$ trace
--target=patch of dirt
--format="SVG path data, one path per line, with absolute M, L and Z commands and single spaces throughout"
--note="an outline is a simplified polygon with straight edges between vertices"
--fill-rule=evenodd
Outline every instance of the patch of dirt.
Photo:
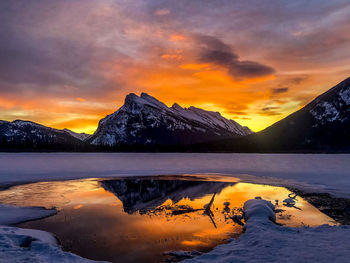
M 289 188 L 290 190 L 303 198 L 322 212 L 327 215 L 333 219 L 337 222 L 343 225 L 350 225 L 350 200 L 345 198 L 338 198 L 331 195 L 327 193 L 309 193 L 296 189 Z

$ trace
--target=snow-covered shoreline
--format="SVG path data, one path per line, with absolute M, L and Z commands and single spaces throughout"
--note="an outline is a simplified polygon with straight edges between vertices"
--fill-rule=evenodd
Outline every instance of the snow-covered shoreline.
M 245 233 L 237 240 L 233 239 L 227 244 L 218 246 L 208 253 L 206 253 L 192 259 L 185 260 L 186 263 L 226 262 L 247 262 L 251 263 L 270 262 L 296 262 L 300 263 L 307 262 L 316 262 L 320 263 L 337 262 L 349 262 L 350 258 L 349 252 L 350 248 L 350 226 L 331 226 L 325 225 L 313 228 L 309 227 L 299 228 L 295 228 L 280 226 L 274 224 L 274 218 L 273 205 L 265 200 L 256 199 L 246 201 L 244 207 L 246 223 L 245 228 Z
M 88 260 L 71 253 L 62 251 L 55 237 L 51 234 L 44 231 L 14 227 L 8 226 L 22 222 L 42 218 L 55 214 L 57 211 L 53 209 L 46 209 L 39 207 L 21 207 L 5 205 L 0 205 L 0 263 L 17 262 L 35 262 L 42 263 L 49 262 L 56 263 L 63 262 L 86 263 L 95 261 Z
M 197 256 L 184 262 L 187 262 L 285 262 L 330 262 L 331 258 L 335 262 L 346 262 L 350 257 L 348 253 L 350 246 L 350 226 L 331 226 L 325 225 L 313 228 L 294 228 L 275 225 L 276 217 L 273 203 L 257 198 L 246 201 L 243 210 L 246 223 L 244 227 L 245 233 L 238 239 L 233 239 L 228 243 L 217 247 L 208 253 L 198 254 L 192 254 Z M 29 260 L 33 262 L 95 262 L 68 252 L 63 252 L 52 234 L 43 231 L 6 226 L 7 225 L 40 218 L 54 214 L 57 211 L 34 207 L 21 207 L 0 205 L 0 247 L 0 262 L 25 262 Z

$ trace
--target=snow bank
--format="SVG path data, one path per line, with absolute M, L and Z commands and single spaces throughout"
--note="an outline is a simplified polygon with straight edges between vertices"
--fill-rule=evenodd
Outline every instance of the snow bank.
M 12 225 L 27 221 L 45 217 L 56 214 L 58 212 L 54 209 L 46 209 L 42 207 L 21 207 L 8 205 L 4 205 L 0 204 L 0 225 Z
M 77 262 L 93 262 L 93 261 L 85 259 L 71 253 L 63 252 L 58 244 L 56 239 L 52 234 L 43 231 L 6 226 L 4 225 L 12 225 L 29 220 L 33 220 L 52 215 L 58 212 L 54 209 L 47 209 L 40 207 L 21 207 L 5 205 L 0 205 L 0 263 L 17 262 L 50 262 L 54 263 Z
M 274 218 L 271 213 L 273 208 L 272 204 L 264 200 L 255 199 L 247 201 L 244 206 L 244 212 L 246 220 L 245 233 L 237 240 L 232 240 L 229 244 L 220 245 L 210 252 L 192 259 L 185 260 L 186 263 L 213 262 L 233 262 L 237 263 L 242 262 L 260 262 L 315 262 L 322 263 L 331 262 L 335 263 L 339 262 L 349 262 L 350 258 L 350 226 L 331 226 L 325 225 L 314 228 L 294 228 L 279 226 L 273 223 Z
M 63 252 L 52 235 L 44 231 L 24 229 L 13 227 L 0 226 L 0 263 L 15 262 L 33 262 L 44 263 L 48 262 L 52 263 L 56 263 L 74 262 L 72 263 L 95 262 L 80 257 L 71 253 Z
M 259 221 L 263 223 L 269 221 L 275 222 L 276 220 L 276 216 L 274 210 L 274 205 L 270 202 L 262 199 L 258 197 L 254 198 L 256 199 L 253 199 L 246 201 L 243 208 L 245 221 L 250 223 L 253 221 Z

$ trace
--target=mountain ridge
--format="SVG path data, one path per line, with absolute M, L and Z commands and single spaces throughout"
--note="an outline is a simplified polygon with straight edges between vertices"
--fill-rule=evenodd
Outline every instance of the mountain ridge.
M 123 106 L 113 113 L 100 120 L 97 130 L 88 140 L 91 144 L 103 146 L 113 146 L 125 144 L 137 144 L 141 145 L 148 144 L 189 144 L 204 141 L 208 141 L 215 138 L 224 137 L 244 136 L 252 133 L 249 128 L 241 126 L 234 121 L 222 117 L 220 113 L 207 111 L 195 107 L 183 108 L 175 102 L 172 107 L 167 107 L 164 103 L 151 96 L 144 92 L 139 96 L 133 93 L 129 93 L 125 98 Z
M 123 106 L 113 113 L 100 120 L 99 126 L 93 135 L 80 135 L 68 130 L 58 130 L 28 121 L 16 120 L 12 122 L 0 121 L 0 149 L 7 149 L 12 147 L 41 149 L 47 147 L 45 143 L 54 149 L 75 150 L 87 149 L 94 151 L 106 150 L 117 151 L 152 151 L 229 152 L 350 152 L 350 78 L 347 78 L 327 91 L 318 96 L 302 108 L 263 130 L 257 133 L 253 133 L 248 129 L 231 120 L 222 117 L 220 113 L 207 111 L 192 106 L 185 109 L 176 103 L 170 107 L 146 93 L 141 93 L 140 97 L 133 93 L 127 95 Z
M 0 121 L 0 149 L 16 149 L 49 150 L 75 150 L 80 149 L 83 145 L 82 141 L 74 137 L 65 131 L 56 129 L 39 124 L 31 121 L 19 120 L 15 120 L 11 122 L 7 121 Z

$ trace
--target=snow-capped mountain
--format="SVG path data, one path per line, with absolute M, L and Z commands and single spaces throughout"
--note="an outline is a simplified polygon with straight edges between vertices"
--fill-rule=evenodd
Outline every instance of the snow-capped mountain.
M 343 123 L 349 121 L 350 117 L 350 78 L 348 78 L 314 100 L 314 101 L 305 107 L 314 118 L 315 120 L 315 126 L 323 125 L 327 123 L 338 122 L 336 121 Z
M 12 148 L 35 149 L 73 149 L 82 145 L 82 142 L 65 131 L 51 128 L 33 122 L 20 120 L 16 120 L 12 122 L 4 121 L 0 121 L 0 148 Z
M 67 132 L 67 133 L 76 138 L 82 141 L 83 141 L 89 137 L 90 135 L 91 134 L 81 133 L 77 133 L 73 131 L 66 128 L 64 128 L 63 131 Z
M 96 132 L 86 140 L 94 145 L 104 146 L 127 145 L 185 144 L 200 142 L 223 138 L 248 135 L 252 133 L 249 128 L 243 127 L 233 120 L 229 120 L 223 117 L 217 112 L 212 112 L 193 107 L 183 108 L 176 103 L 170 108 L 155 98 L 145 93 L 138 96 L 132 93 L 126 96 L 124 105 L 114 113 L 107 116 L 100 121 Z
M 331 151 L 335 150 L 342 151 L 350 151 L 350 78 L 348 78 L 315 99 L 303 108 L 271 126 L 256 135 L 258 143 L 268 149 L 295 150 L 318 150 Z

